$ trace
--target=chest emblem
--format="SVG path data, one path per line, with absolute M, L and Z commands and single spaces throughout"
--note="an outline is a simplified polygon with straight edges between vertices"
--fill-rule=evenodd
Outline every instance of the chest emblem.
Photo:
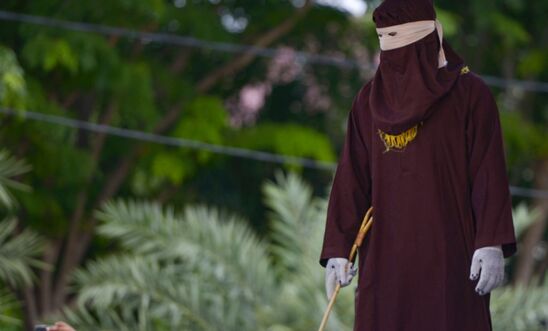
M 418 130 L 418 124 L 409 129 L 397 135 L 393 135 L 386 133 L 379 129 L 378 133 L 386 148 L 385 153 L 391 150 L 403 150 L 408 144 L 410 142 L 416 138 Z

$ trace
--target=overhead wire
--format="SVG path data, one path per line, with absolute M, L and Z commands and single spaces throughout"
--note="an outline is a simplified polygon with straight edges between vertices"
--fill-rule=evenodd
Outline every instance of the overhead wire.
M 0 10 L 0 20 L 24 23 L 68 30 L 100 34 L 108 36 L 123 37 L 144 42 L 175 45 L 231 53 L 248 53 L 263 57 L 271 58 L 280 53 L 278 49 L 231 43 L 204 40 L 189 36 L 184 36 L 167 33 L 154 33 L 135 30 L 127 28 L 109 26 L 100 24 L 63 20 L 47 17 Z M 299 62 L 350 69 L 364 69 L 371 70 L 372 66 L 364 64 L 352 59 L 311 53 L 302 51 L 296 51 L 295 56 Z M 548 83 L 539 81 L 511 79 L 485 75 L 481 75 L 488 85 L 501 88 L 511 87 L 527 91 L 535 92 L 548 93 Z
M 279 53 L 278 49 L 231 43 L 214 41 L 208 41 L 189 36 L 184 36 L 167 33 L 153 33 L 124 28 L 91 23 L 69 21 L 40 16 L 4 11 L 0 10 L 0 20 L 17 22 L 75 31 L 93 33 L 109 36 L 118 37 L 122 37 L 134 40 L 139 40 L 145 43 L 152 43 L 165 44 L 211 50 L 228 53 L 249 53 L 258 56 L 269 58 L 275 57 Z M 295 55 L 297 59 L 309 63 L 323 65 L 329 65 L 348 69 L 363 68 L 364 66 L 356 61 L 345 58 L 322 55 L 299 51 L 295 51 Z
M 163 145 L 209 151 L 213 153 L 236 157 L 251 159 L 273 163 L 298 165 L 308 168 L 326 170 L 334 170 L 335 163 L 319 161 L 305 158 L 283 155 L 236 147 L 212 144 L 184 138 L 173 137 L 117 127 L 48 114 L 30 111 L 19 111 L 12 109 L 0 108 L 0 113 L 12 116 L 19 116 L 26 119 L 68 127 L 76 129 L 80 129 L 96 133 L 104 133 L 109 135 Z
M 26 119 L 83 130 L 96 133 L 104 133 L 109 135 L 163 145 L 207 151 L 217 154 L 279 164 L 289 164 L 301 166 L 305 168 L 332 171 L 336 169 L 337 164 L 332 162 L 319 161 L 307 158 L 284 155 L 236 147 L 206 143 L 205 142 L 182 138 L 166 136 L 101 124 L 54 115 L 30 111 L 19 111 L 12 109 L 0 108 L 0 114 L 4 114 L 10 116 L 18 116 Z M 530 198 L 537 198 L 548 199 L 548 191 L 514 186 L 510 186 L 510 191 L 512 195 Z

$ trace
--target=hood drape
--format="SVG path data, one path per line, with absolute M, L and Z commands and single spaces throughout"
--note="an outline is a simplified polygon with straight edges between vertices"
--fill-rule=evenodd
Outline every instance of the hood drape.
M 407 132 L 416 134 L 416 126 L 429 117 L 435 103 L 449 92 L 460 74 L 463 65 L 462 60 L 452 49 L 444 39 L 443 46 L 448 62 L 446 66 L 438 69 L 438 56 L 440 45 L 436 30 L 422 39 L 406 46 L 391 50 L 381 51 L 380 58 L 380 64 L 373 79 L 370 91 L 369 102 L 372 113 L 372 117 L 382 136 L 398 135 Z M 435 20 L 436 14 L 431 0 L 386 0 L 373 11 L 373 19 L 378 29 L 405 23 L 424 20 Z

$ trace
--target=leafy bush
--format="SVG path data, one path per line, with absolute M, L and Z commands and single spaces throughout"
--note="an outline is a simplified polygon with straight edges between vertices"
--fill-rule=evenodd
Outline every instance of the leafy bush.
M 154 203 L 116 201 L 108 204 L 97 214 L 103 222 L 99 229 L 99 234 L 112 240 L 120 246 L 122 252 L 90 263 L 76 274 L 75 280 L 79 295 L 77 308 L 65 312 L 67 317 L 80 330 L 228 330 L 307 331 L 316 329 L 327 303 L 323 286 L 323 273 L 317 261 L 322 240 L 327 202 L 325 198 L 314 197 L 311 188 L 295 175 L 278 173 L 274 182 L 268 182 L 263 185 L 264 201 L 269 209 L 268 218 L 270 230 L 267 238 L 260 238 L 251 231 L 244 220 L 216 209 L 203 206 L 188 206 L 180 214 Z M 493 294 L 493 318 L 497 331 L 542 330 L 541 322 L 547 319 L 547 288 L 531 289 L 506 287 Z M 344 289 L 330 319 L 329 330 L 350 330 L 353 319 L 353 294 L 351 289 Z M 525 227 L 528 213 L 524 207 L 519 207 L 519 223 Z

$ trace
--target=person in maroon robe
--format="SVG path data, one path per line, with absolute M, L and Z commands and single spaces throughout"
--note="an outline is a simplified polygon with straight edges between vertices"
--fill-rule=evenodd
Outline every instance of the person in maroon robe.
M 374 209 L 374 223 L 359 252 L 354 331 L 487 331 L 492 329 L 489 309 L 490 291 L 502 283 L 504 272 L 504 259 L 517 251 L 511 211 L 511 203 L 499 117 L 494 98 L 481 78 L 469 69 L 441 36 L 440 24 L 436 24 L 432 31 L 422 38 L 404 46 L 382 50 L 379 67 L 373 79 L 361 88 L 354 99 L 348 118 L 346 137 L 335 175 L 329 199 L 326 227 L 320 262 L 327 270 L 326 276 L 328 292 L 330 282 L 337 281 L 347 286 L 356 270 L 346 260 L 365 212 L 372 205 Z M 405 38 L 405 23 L 417 28 L 416 21 L 434 25 L 436 15 L 431 0 L 386 0 L 372 13 L 383 48 L 384 37 Z M 418 31 L 425 26 L 418 22 Z

